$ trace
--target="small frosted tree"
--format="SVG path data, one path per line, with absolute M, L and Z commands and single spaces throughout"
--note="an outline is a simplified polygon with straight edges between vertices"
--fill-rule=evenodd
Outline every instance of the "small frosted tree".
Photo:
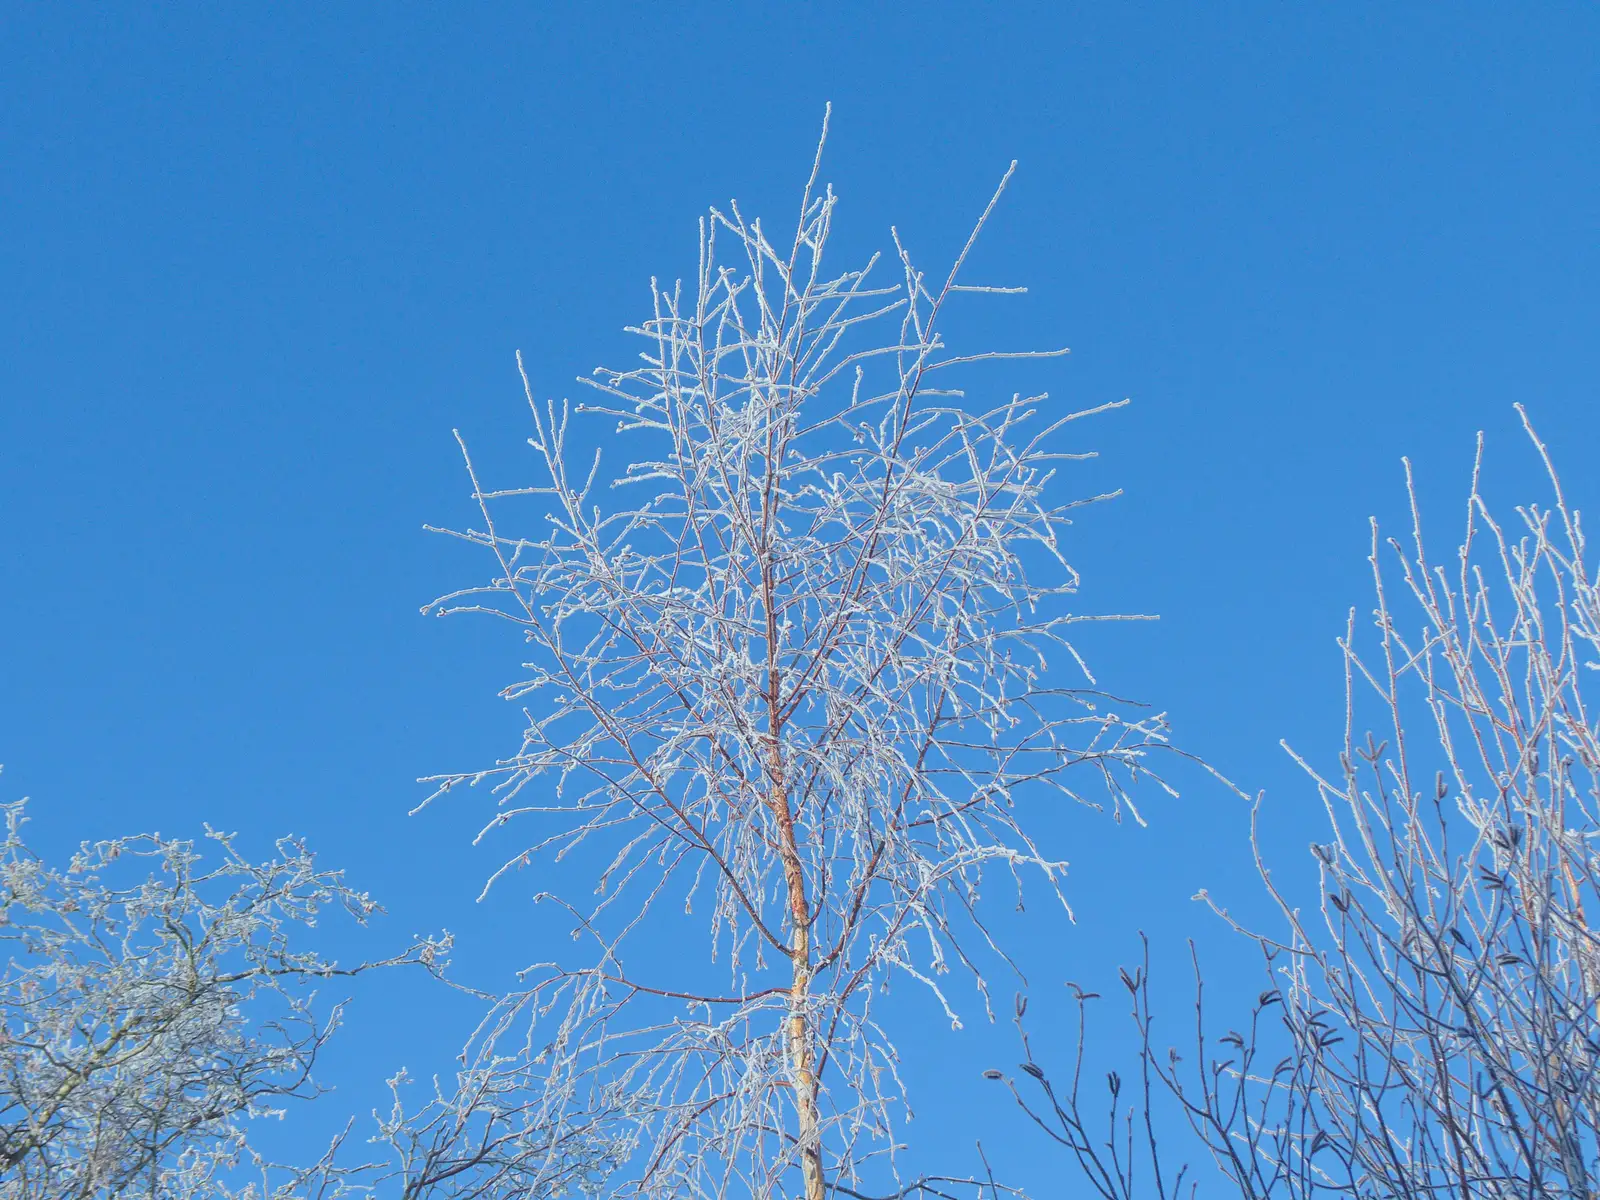
M 1076 412 L 1019 392 L 972 404 L 958 386 L 974 364 L 1064 353 L 950 353 L 938 332 L 948 306 L 962 294 L 1020 291 L 957 282 L 1003 183 L 943 282 L 930 282 L 894 235 L 898 278 L 879 285 L 876 255 L 861 269 L 831 271 L 823 264 L 837 198 L 817 188 L 820 145 L 793 236 L 777 242 L 735 205 L 701 221 L 699 268 L 689 286 L 653 287 L 640 366 L 595 372 L 599 403 L 577 408 L 610 421 L 632 460 L 606 495 L 600 457 L 576 466 L 569 455 L 569 406 L 530 401 L 539 484 L 489 489 L 466 458 L 483 525 L 455 534 L 494 556 L 492 580 L 442 598 L 424 611 L 496 613 L 525 633 L 525 676 L 503 694 L 525 702 L 528 725 L 519 751 L 490 769 L 438 776 L 436 793 L 491 780 L 501 808 L 485 831 L 518 819 L 536 830 L 500 872 L 580 850 L 595 864 L 597 901 L 564 904 L 589 950 L 581 963 L 538 964 L 504 1013 L 528 1018 L 549 1093 L 628 1141 L 632 1195 L 769 1196 L 789 1193 L 793 1171 L 807 1200 L 857 1191 L 870 1160 L 893 1156 L 899 1056 L 876 999 L 896 975 L 923 984 L 955 1025 L 960 1023 L 945 973 L 967 971 L 987 1007 L 986 971 L 1005 958 L 978 905 L 984 882 L 1033 870 L 1057 899 L 1064 864 L 1036 845 L 1019 813 L 1038 799 L 1108 797 L 1120 814 L 1165 729 L 1161 717 L 1127 718 L 1096 686 L 1069 639 L 1077 586 L 1060 541 L 1075 501 L 1057 497 L 1058 443 L 1066 423 L 1117 404 Z M 633 966 L 672 908 L 707 910 L 706 959 L 677 952 L 641 975 Z M 510 531 L 507 513 L 532 496 L 548 506 L 525 533 Z
M 311 1073 L 343 1006 L 316 1008 L 314 985 L 391 964 L 432 964 L 448 943 L 424 940 L 384 962 L 345 966 L 296 944 L 320 913 L 342 910 L 363 924 L 378 906 L 348 886 L 339 872 L 320 869 L 302 842 L 284 838 L 271 862 L 251 863 L 236 851 L 232 837 L 212 831 L 210 856 L 188 842 L 143 835 L 84 845 L 64 870 L 46 864 L 23 842 L 24 807 L 5 805 L 5 835 L 0 847 L 0 1070 L 0 1200 L 118 1197 L 180 1198 L 225 1195 L 231 1170 L 249 1158 L 247 1123 L 320 1093 Z
M 1283 983 L 1282 1019 L 1296 1052 L 1296 1071 L 1277 1082 L 1284 1118 L 1257 1131 L 1256 1137 L 1298 1182 L 1291 1195 L 1315 1191 L 1399 1196 L 1593 1196 L 1600 1183 L 1600 929 L 1594 917 L 1600 883 L 1600 728 L 1589 693 L 1600 662 L 1600 578 L 1591 564 L 1580 517 L 1566 496 L 1547 450 L 1523 415 L 1527 432 L 1548 472 L 1552 502 L 1520 508 L 1511 522 L 1498 521 L 1480 494 L 1481 436 L 1460 550 L 1444 563 L 1428 557 L 1414 488 L 1410 545 L 1389 541 L 1401 583 L 1385 578 L 1373 523 L 1374 652 L 1361 651 L 1354 619 L 1344 641 L 1349 719 L 1337 771 L 1323 774 L 1301 759 L 1318 784 L 1329 820 L 1329 840 L 1312 847 L 1321 875 L 1322 910 L 1314 922 L 1278 896 L 1290 933 L 1275 956 Z
M 404 1070 L 390 1081 L 395 1101 L 377 1120 L 369 1152 L 352 1145 L 353 1119 L 316 1162 L 288 1167 L 265 1160 L 250 1135 L 254 1123 L 325 1094 L 313 1076 L 319 1057 L 340 1022 L 343 1005 L 318 1003 L 317 989 L 368 971 L 406 965 L 441 972 L 450 938 L 423 938 L 390 959 L 346 965 L 302 945 L 312 924 L 338 910 L 364 924 L 379 908 L 335 871 L 320 868 L 302 841 L 285 837 L 265 863 L 243 858 L 232 836 L 209 830 L 205 845 L 148 834 L 84 844 L 64 868 L 48 864 L 24 842 L 25 806 L 6 804 L 0 851 L 0 1200 L 377 1200 L 453 1200 L 513 1194 L 530 1200 L 565 1195 L 606 1174 L 617 1148 L 590 1127 L 562 1121 L 540 1089 L 523 1086 L 535 1068 L 512 1052 L 489 1049 L 498 1009 L 465 1047 L 459 1068 L 413 1103 Z
M 1054 1084 L 1031 1057 L 1022 1067 L 1036 1081 L 1016 1093 L 1032 1117 L 1072 1151 L 1090 1184 L 1108 1200 L 1180 1194 L 1185 1172 L 1163 1171 L 1152 1114 L 1184 1116 L 1239 1195 L 1258 1200 L 1594 1197 L 1600 1190 L 1600 924 L 1600 728 L 1591 688 L 1600 663 L 1600 573 L 1547 450 L 1523 415 L 1524 426 L 1549 476 L 1551 500 L 1497 520 L 1480 492 L 1481 436 L 1460 548 L 1443 562 L 1427 552 L 1415 489 L 1411 487 L 1412 536 L 1385 544 L 1373 522 L 1371 564 L 1375 601 L 1365 639 L 1352 612 L 1344 639 L 1347 728 L 1329 770 L 1295 754 L 1315 784 L 1327 825 L 1311 849 L 1321 903 L 1302 908 L 1256 846 L 1262 877 L 1283 918 L 1283 935 L 1250 934 L 1266 955 L 1266 986 L 1240 1029 L 1210 1034 L 1197 998 L 1194 1035 L 1182 1052 L 1156 1050 L 1147 966 L 1124 974 L 1140 1044 L 1140 1069 L 1127 1098 L 1113 1073 L 1109 1105 L 1085 1098 L 1083 1018 L 1088 996 L 1080 992 L 1078 1054 L 1067 1083 Z

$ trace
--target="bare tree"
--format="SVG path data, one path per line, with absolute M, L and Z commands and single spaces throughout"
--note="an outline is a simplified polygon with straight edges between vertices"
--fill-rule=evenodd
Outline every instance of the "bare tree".
M 1311 847 L 1320 877 L 1320 919 L 1309 918 L 1274 881 L 1256 844 L 1261 875 L 1286 920 L 1286 937 L 1253 936 L 1264 951 L 1269 979 L 1245 1030 L 1209 1040 L 1198 996 L 1194 1039 L 1183 1057 L 1154 1050 L 1146 974 L 1128 976 L 1144 1067 L 1190 1121 L 1242 1196 L 1590 1197 L 1600 1185 L 1600 943 L 1594 919 L 1600 831 L 1600 730 L 1583 694 L 1587 673 L 1600 669 L 1600 575 L 1587 564 L 1583 531 L 1545 448 L 1523 416 L 1554 491 L 1549 507 L 1522 507 L 1511 530 L 1493 518 L 1480 493 L 1481 437 L 1461 550 L 1447 565 L 1427 557 L 1414 487 L 1410 543 L 1390 542 L 1402 584 L 1395 590 L 1385 574 L 1373 523 L 1374 649 L 1359 646 L 1354 613 L 1344 640 L 1348 722 L 1336 772 L 1323 773 L 1295 754 L 1318 785 L 1330 834 Z M 1026 1105 L 1054 1128 L 1077 1126 L 1077 1075 L 1067 1105 Z M 1105 1142 L 1074 1144 L 1092 1177 L 1116 1173 Z M 1057 1091 L 1029 1059 L 1049 1102 Z
M 241 856 L 231 835 L 211 831 L 209 856 L 189 842 L 142 834 L 83 846 L 65 869 L 52 868 L 23 841 L 24 806 L 5 807 L 6 833 L 0 848 L 0 942 L 10 954 L 0 971 L 0 1200 L 292 1200 L 391 1197 L 401 1200 L 467 1200 L 511 1194 L 535 1200 L 581 1191 L 610 1169 L 615 1149 L 591 1129 L 564 1124 L 535 1090 L 517 1086 L 529 1065 L 508 1043 L 489 1048 L 498 1006 L 466 1047 L 459 1068 L 420 1103 L 410 1103 L 403 1071 L 390 1081 L 395 1099 L 369 1138 L 382 1149 L 362 1155 L 350 1143 L 351 1123 L 310 1167 L 289 1167 L 266 1160 L 247 1136 L 251 1122 L 324 1094 L 311 1072 L 341 1019 L 343 1004 L 318 1004 L 316 985 L 382 968 L 416 964 L 440 975 L 450 938 L 420 938 L 398 956 L 347 966 L 300 945 L 308 927 L 326 912 L 340 911 L 364 924 L 378 908 L 370 897 L 349 887 L 340 872 L 320 869 L 303 842 L 284 838 L 275 859 L 259 864 Z
M 957 282 L 999 190 L 942 283 L 917 270 L 896 234 L 897 280 L 875 283 L 876 255 L 861 269 L 831 271 L 823 265 L 837 200 L 811 169 L 794 235 L 776 242 L 736 205 L 701 222 L 699 268 L 689 286 L 653 287 L 640 366 L 596 372 L 597 414 L 634 448 L 607 506 L 600 461 L 570 462 L 568 405 L 530 403 L 540 484 L 491 490 L 466 460 L 483 526 L 455 534 L 494 557 L 491 581 L 444 597 L 425 611 L 496 613 L 524 632 L 528 659 L 523 680 L 504 692 L 529 706 L 521 749 L 493 768 L 436 777 L 437 792 L 490 780 L 501 806 L 485 833 L 517 818 L 536 830 L 498 873 L 583 849 L 598 865 L 593 903 L 559 901 L 590 950 L 581 962 L 532 966 L 522 1001 L 549 1091 L 630 1140 L 630 1194 L 677 1197 L 787 1194 L 793 1171 L 806 1198 L 859 1193 L 869 1162 L 894 1158 L 899 1056 L 876 999 L 896 976 L 923 984 L 954 1026 L 961 1022 L 944 977 L 953 966 L 970 975 L 987 1009 L 986 963 L 1006 961 L 978 906 L 986 872 L 1015 880 L 1032 867 L 1057 899 L 1063 864 L 1033 842 L 1018 811 L 1031 797 L 1109 795 L 1119 814 L 1165 727 L 1100 693 L 1069 640 L 1077 581 L 1060 544 L 1074 502 L 1056 499 L 1054 478 L 1063 426 L 1083 415 L 1029 394 L 969 405 L 958 387 L 973 363 L 1063 354 L 949 352 L 938 332 L 949 305 L 964 294 L 1019 291 Z M 668 911 L 708 908 L 706 956 L 651 955 L 641 944 L 679 934 Z M 508 523 L 529 496 L 549 506 L 518 533 Z
M 275 1111 L 288 1099 L 316 1094 L 310 1071 L 339 1020 L 340 1005 L 319 1016 L 311 993 L 295 985 L 403 962 L 430 962 L 447 944 L 423 940 L 393 959 L 347 967 L 290 944 L 290 930 L 311 924 L 322 909 L 341 909 L 363 923 L 377 907 L 334 872 L 319 870 L 303 844 L 280 841 L 278 859 L 259 865 L 241 858 L 228 834 L 209 833 L 221 860 L 207 865 L 192 844 L 144 835 L 84 846 L 64 871 L 46 865 L 22 841 L 23 805 L 6 806 L 6 838 L 0 849 L 0 939 L 12 953 L 0 980 L 0 1192 L 6 1199 L 195 1194 L 239 1160 L 245 1146 L 244 1121 Z

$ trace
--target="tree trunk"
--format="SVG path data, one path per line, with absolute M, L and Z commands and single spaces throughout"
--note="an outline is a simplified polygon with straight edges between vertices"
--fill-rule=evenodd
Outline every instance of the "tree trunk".
M 806 1012 L 811 976 L 809 929 L 803 877 L 794 841 L 793 828 L 786 797 L 780 815 L 780 824 L 784 840 L 784 865 L 794 923 L 791 944 L 792 966 L 791 1009 L 788 1035 L 795 1093 L 805 1200 L 823 1200 L 824 1192 L 821 1157 L 817 1089 L 811 1031 Z
M 780 742 L 782 723 L 780 700 L 781 673 L 777 665 L 777 635 L 772 566 L 768 564 L 763 572 L 767 622 L 769 743 L 767 767 L 771 783 L 770 804 L 778 825 L 780 857 L 783 865 L 792 929 L 790 951 L 792 967 L 791 1006 L 787 1039 L 794 1091 L 805 1200 L 825 1200 L 822 1165 L 813 1037 L 807 1015 L 811 975 L 810 948 L 810 915 L 802 863 L 799 853 L 792 810 L 787 791 Z

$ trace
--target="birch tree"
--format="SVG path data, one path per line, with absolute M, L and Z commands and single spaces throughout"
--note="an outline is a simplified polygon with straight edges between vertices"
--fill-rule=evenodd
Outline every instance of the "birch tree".
M 543 1086 L 575 1115 L 617 1131 L 629 1148 L 621 1194 L 676 1197 L 861 1195 L 870 1178 L 910 1191 L 896 1164 L 901 1062 L 882 996 L 895 979 L 919 984 L 953 1027 L 972 1005 L 988 1016 L 988 972 L 1009 962 L 979 897 L 999 887 L 1019 905 L 1026 873 L 1061 905 L 1065 861 L 1030 835 L 1027 811 L 1056 797 L 1138 814 L 1129 791 L 1165 742 L 1165 722 L 1103 693 L 1073 644 L 1078 584 L 1064 541 L 1073 509 L 1108 496 L 1073 497 L 1057 472 L 1086 455 L 1065 448 L 1070 424 L 1119 402 L 1076 411 L 984 370 L 1066 352 L 948 350 L 941 332 L 954 304 L 1023 290 L 965 283 L 962 270 L 1012 174 L 1009 170 L 947 273 L 926 276 L 894 231 L 892 255 L 842 270 L 825 261 L 838 198 L 819 184 L 820 144 L 792 234 L 776 238 L 735 204 L 701 220 L 697 271 L 687 283 L 653 284 L 636 366 L 595 372 L 591 403 L 537 402 L 525 371 L 535 481 L 501 488 L 484 481 L 462 441 L 478 518 L 456 534 L 493 561 L 488 581 L 444 596 L 423 611 L 493 613 L 521 630 L 527 663 L 504 695 L 525 705 L 521 747 L 491 767 L 436 776 L 434 798 L 464 785 L 490 784 L 498 806 L 483 835 L 510 824 L 525 831 L 489 884 L 524 866 L 554 872 L 562 859 L 594 865 L 591 900 L 540 893 L 581 944 L 574 958 L 538 962 L 505 1005 L 506 1029 L 538 1049 Z M 627 458 L 619 473 L 579 449 L 585 417 Z M 704 936 L 695 945 L 674 913 L 699 913 Z

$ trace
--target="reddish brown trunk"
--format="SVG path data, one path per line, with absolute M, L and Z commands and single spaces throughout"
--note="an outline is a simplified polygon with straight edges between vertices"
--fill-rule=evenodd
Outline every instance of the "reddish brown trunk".
M 780 739 L 782 724 L 780 701 L 781 674 L 777 664 L 777 624 L 772 566 L 768 564 L 762 573 L 767 631 L 769 744 L 767 767 L 771 783 L 769 802 L 778 826 L 779 846 L 790 908 L 792 977 L 788 1041 L 794 1090 L 805 1200 L 825 1200 L 821 1153 L 813 1036 L 806 1013 L 811 981 L 809 910 L 804 874 L 785 778 Z

